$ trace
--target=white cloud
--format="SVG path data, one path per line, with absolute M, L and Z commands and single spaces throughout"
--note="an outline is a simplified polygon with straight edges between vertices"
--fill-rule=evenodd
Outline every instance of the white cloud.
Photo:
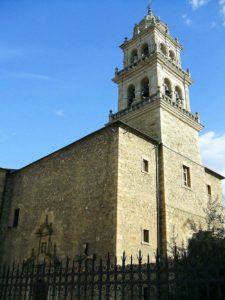
M 219 1 L 220 11 L 221 16 L 222 14 L 223 20 L 223 24 L 225 27 L 225 0 L 221 0 Z
M 60 109 L 56 109 L 58 110 L 54 110 L 54 113 L 56 116 L 61 118 L 65 116 L 65 114 L 64 110 Z
M 49 76 L 41 74 L 26 72 L 18 72 L 13 74 L 15 75 L 14 76 L 19 79 L 38 80 L 47 81 L 49 81 L 53 79 Z
M 183 14 L 182 17 L 185 25 L 189 27 L 192 25 L 192 21 L 188 16 L 187 14 Z
M 207 4 L 210 0 L 189 0 L 190 4 L 191 4 L 193 9 L 195 10 Z
M 25 72 L 22 71 L 18 72 L 3 72 L 0 74 L 0 78 L 3 79 L 13 79 L 30 80 L 36 80 L 47 81 L 51 81 L 52 79 L 51 77 L 47 75 L 34 73 L 30 72 Z
M 0 46 L 0 63 L 3 63 L 8 60 L 14 60 L 18 58 L 24 57 L 25 58 L 28 56 L 35 55 L 39 54 L 43 52 L 43 49 L 24 48 L 22 47 L 8 47 Z
M 1 46 L 0 51 L 0 60 L 11 58 L 14 58 L 27 55 L 30 53 L 30 49 L 24 48 L 4 48 L 6 47 L 2 48 Z
M 203 160 L 204 164 L 210 168 L 218 172 L 223 175 L 225 175 L 225 133 L 223 134 L 216 134 L 215 132 L 211 131 L 200 136 L 200 143 Z M 225 196 L 225 181 L 223 181 L 224 194 Z

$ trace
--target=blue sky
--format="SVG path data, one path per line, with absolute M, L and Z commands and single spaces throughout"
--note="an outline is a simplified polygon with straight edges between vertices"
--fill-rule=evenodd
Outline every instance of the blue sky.
M 122 52 L 118 47 L 123 41 L 125 36 L 131 37 L 134 24 L 140 21 L 147 12 L 148 0 L 116 0 L 112 1 L 94 0 L 32 0 L 0 0 L 0 139 L 0 167 L 19 168 L 103 126 L 107 121 L 109 109 L 117 110 L 117 87 L 111 81 L 116 66 L 122 68 Z M 202 122 L 206 127 L 201 138 L 202 150 L 205 163 L 220 172 L 225 172 L 225 6 L 225 0 L 172 0 L 154 0 L 153 5 L 154 13 L 169 25 L 171 34 L 183 44 L 183 68 L 190 68 L 194 82 L 191 91 L 192 112 L 200 112 Z

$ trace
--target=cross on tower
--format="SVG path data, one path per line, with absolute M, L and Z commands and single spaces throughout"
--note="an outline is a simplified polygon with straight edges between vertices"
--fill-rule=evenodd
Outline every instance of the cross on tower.
M 152 15 L 152 0 L 149 0 L 148 9 L 148 14 L 151 15 Z

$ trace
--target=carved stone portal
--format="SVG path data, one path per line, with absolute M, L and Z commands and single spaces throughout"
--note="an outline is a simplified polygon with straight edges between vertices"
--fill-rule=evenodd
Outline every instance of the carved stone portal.
M 52 238 L 53 232 L 52 223 L 49 223 L 48 219 L 48 215 L 46 215 L 46 217 L 45 221 L 39 228 L 36 232 L 35 235 L 36 233 L 37 244 L 36 242 L 37 247 L 32 249 L 31 258 L 30 256 L 29 262 L 33 262 L 36 264 L 41 264 L 45 261 L 46 264 L 55 264 L 59 262 L 56 255 L 56 245 L 52 243 Z

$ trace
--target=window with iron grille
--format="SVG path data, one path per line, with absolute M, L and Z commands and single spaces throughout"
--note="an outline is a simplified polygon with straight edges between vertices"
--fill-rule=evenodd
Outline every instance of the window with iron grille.
M 144 229 L 143 232 L 143 242 L 145 243 L 149 243 L 149 230 Z
M 143 159 L 142 162 L 142 171 L 146 173 L 149 173 L 149 161 L 147 159 Z
M 207 192 L 209 197 L 211 197 L 212 193 L 211 185 L 207 185 Z
M 183 185 L 186 187 L 191 188 L 191 179 L 190 168 L 184 165 L 183 166 L 182 171 L 183 175 L 182 173 L 183 177 Z
M 14 228 L 18 227 L 19 221 L 20 209 L 18 208 L 14 210 L 14 214 L 13 225 Z

